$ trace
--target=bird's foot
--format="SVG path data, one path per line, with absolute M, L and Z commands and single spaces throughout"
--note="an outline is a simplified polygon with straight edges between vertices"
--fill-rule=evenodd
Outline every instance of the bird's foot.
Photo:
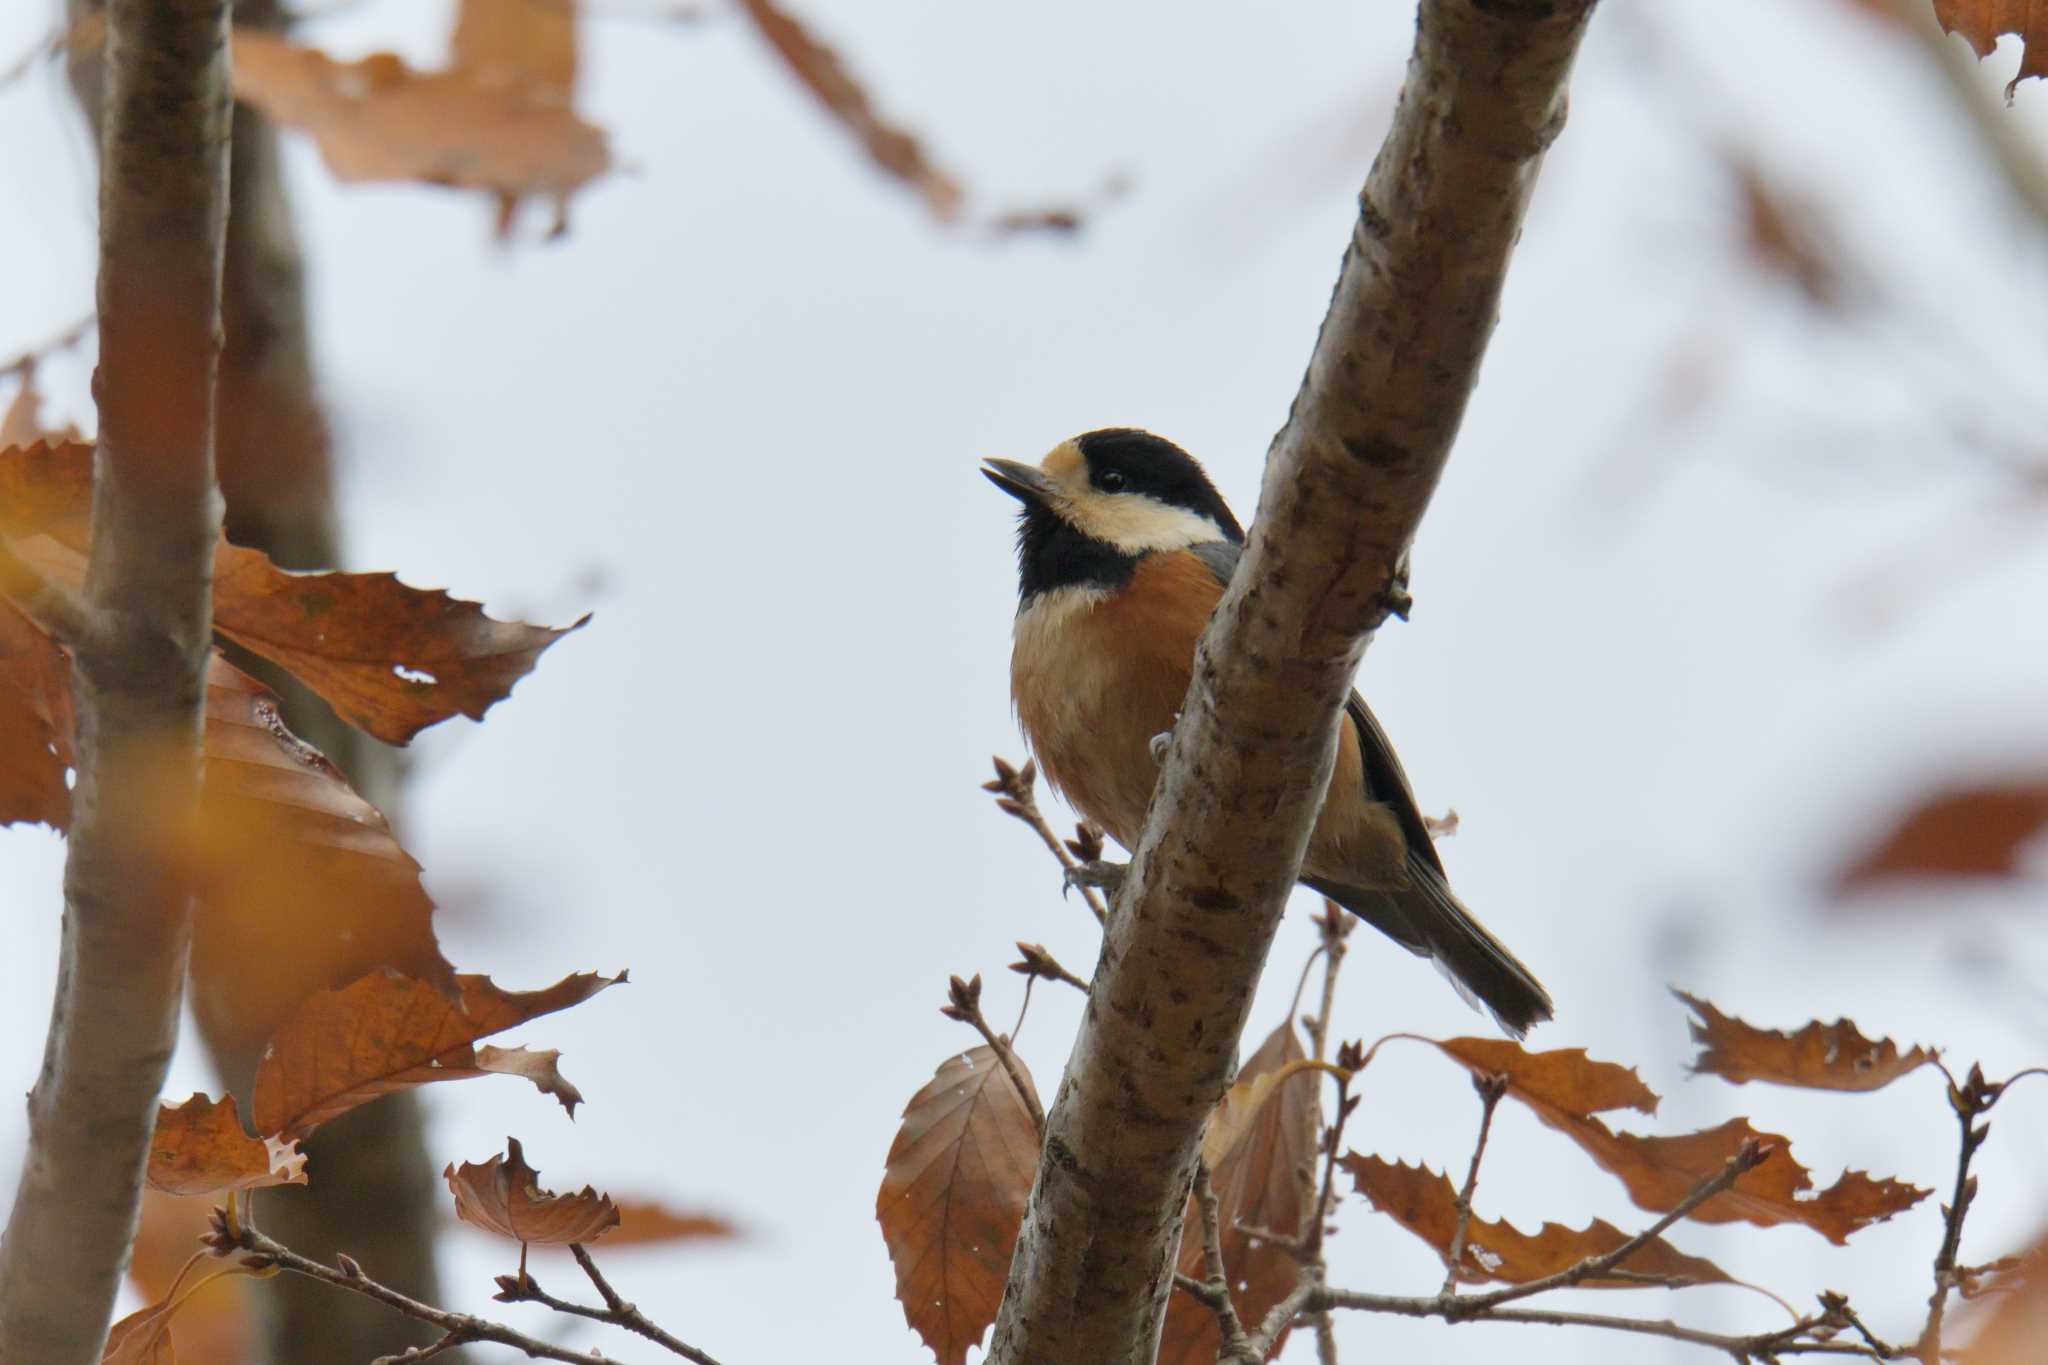
M 1129 864 L 1098 860 L 1079 863 L 1066 871 L 1063 878 L 1063 892 L 1076 886 L 1103 889 L 1113 900 L 1128 873 Z
M 1169 729 L 1152 736 L 1148 743 L 1148 749 L 1155 763 L 1163 765 L 1173 737 L 1173 731 Z M 1176 712 L 1174 718 L 1176 727 L 1181 718 L 1181 713 Z

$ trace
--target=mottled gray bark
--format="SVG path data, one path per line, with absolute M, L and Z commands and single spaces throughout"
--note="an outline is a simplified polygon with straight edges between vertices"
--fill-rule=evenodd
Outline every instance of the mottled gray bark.
M 65 874 L 65 906 L 55 1000 L 43 1067 L 29 1099 L 29 1150 L 0 1253 L 0 1360 L 75 1365 L 97 1362 L 134 1228 L 159 1093 L 175 1042 L 190 937 L 192 894 L 179 846 L 198 794 L 204 678 L 211 633 L 211 564 L 222 512 L 212 459 L 230 111 L 226 0 L 114 0 L 108 5 L 107 88 L 101 143 L 98 436 L 84 613 L 73 636 L 77 768 Z
M 1369 175 L 1335 292 L 1289 420 L 1272 445 L 1247 555 L 1208 630 L 1138 851 L 1107 931 L 1093 992 L 1048 1123 L 1045 1147 L 991 1345 L 991 1365 L 1147 1365 L 1154 1359 L 1202 1125 L 1226 1086 L 1247 1010 L 1300 862 L 1332 757 L 1337 717 L 1366 644 L 1396 602 L 1396 571 L 1439 479 L 1495 322 L 1504 273 L 1543 154 L 1563 124 L 1566 79 L 1594 0 L 1423 0 L 1413 54 L 1392 127 Z

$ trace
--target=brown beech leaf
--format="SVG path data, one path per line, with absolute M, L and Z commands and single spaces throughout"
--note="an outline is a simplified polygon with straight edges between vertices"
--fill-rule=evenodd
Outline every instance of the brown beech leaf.
M 836 52 L 813 36 L 798 18 L 772 0 L 740 0 L 754 24 L 800 82 L 860 141 L 873 163 L 918 193 L 934 216 L 945 222 L 958 218 L 964 196 L 960 185 L 932 163 L 915 136 L 884 121 L 861 85 L 849 73 Z
M 166 1298 L 200 1246 L 199 1239 L 208 1232 L 210 1210 L 220 1201 L 209 1196 L 178 1197 L 145 1187 L 141 1201 L 139 1226 L 127 1268 L 128 1281 L 142 1301 L 155 1306 Z M 178 1311 L 176 1335 L 188 1358 L 209 1365 L 242 1365 L 250 1358 L 254 1340 L 252 1308 L 245 1276 L 210 1282 L 204 1290 L 186 1299 Z
M 908 1322 L 943 1365 L 959 1365 L 995 1318 L 1023 1212 L 1034 1178 L 1040 1141 L 1025 1100 L 990 1047 L 980 1046 L 942 1062 L 933 1079 L 910 1100 L 887 1158 L 875 1211 L 896 1273 L 897 1293 Z
M 288 1016 L 307 997 L 385 967 L 454 990 L 453 969 L 441 953 L 432 931 L 433 903 L 424 891 L 419 866 L 394 837 L 385 816 L 356 793 L 332 762 L 285 727 L 280 699 L 261 684 L 216 656 L 209 666 L 204 739 L 205 772 L 198 851 L 203 886 L 194 939 L 195 1008 L 210 1022 L 238 1036 Z M 234 982 L 231 992 L 209 987 L 209 983 Z
M 537 1171 L 527 1165 L 518 1139 L 507 1138 L 507 1152 L 480 1164 L 449 1165 L 444 1171 L 454 1198 L 460 1220 L 523 1243 L 563 1245 L 592 1242 L 619 1224 L 620 1214 L 610 1199 L 587 1186 L 575 1194 L 556 1195 L 537 1186 Z
M 146 1172 L 149 1187 L 175 1196 L 212 1195 L 234 1190 L 306 1183 L 305 1158 L 294 1141 L 252 1137 L 244 1132 L 232 1094 L 218 1101 L 196 1094 L 180 1105 L 160 1105 Z
M 535 666 L 542 651 L 588 621 L 587 616 L 564 630 L 493 620 L 478 605 L 435 590 L 412 588 L 390 573 L 293 573 L 278 568 L 262 553 L 222 542 L 215 556 L 215 628 L 219 634 L 280 665 L 321 695 L 346 721 L 389 743 L 404 744 L 424 728 L 459 714 L 478 720 Z
M 1608 1254 L 1630 1240 L 1630 1235 L 1599 1218 L 1582 1230 L 1546 1222 L 1535 1235 L 1525 1233 L 1509 1224 L 1472 1216 L 1455 1276 L 1461 1283 L 1524 1283 L 1564 1271 L 1586 1258 Z M 1395 1164 L 1353 1152 L 1339 1159 L 1358 1191 L 1377 1209 L 1432 1246 L 1447 1267 L 1458 1221 L 1457 1192 L 1448 1178 L 1420 1165 Z M 1686 1255 L 1660 1237 L 1651 1240 L 1615 1268 L 1621 1274 L 1583 1279 L 1580 1287 L 1640 1287 L 1653 1282 L 1671 1287 L 1734 1281 L 1710 1261 Z
M 559 218 L 570 195 L 611 167 L 605 135 L 573 113 L 564 90 L 545 80 L 506 80 L 503 67 L 476 72 L 461 67 L 435 72 L 415 71 L 393 53 L 376 53 L 354 62 L 338 62 L 318 50 L 296 46 L 274 35 L 238 28 L 233 45 L 235 94 L 278 121 L 313 135 L 330 170 L 343 180 L 415 181 L 490 191 L 506 202 L 534 195 L 554 201 Z
M 275 1035 L 257 1067 L 252 1107 L 259 1132 L 297 1138 L 354 1107 L 388 1093 L 427 1083 L 487 1074 L 477 1063 L 476 1040 L 576 1004 L 627 978 L 578 973 L 540 991 L 507 992 L 482 975 L 457 975 L 458 1001 L 425 983 L 386 970 L 365 975 L 342 990 L 322 992 L 307 1000 Z
M 1295 1285 L 1300 1265 L 1285 1248 L 1259 1232 L 1299 1237 L 1314 1202 L 1315 1163 L 1321 1131 L 1321 1074 L 1303 1063 L 1305 1054 L 1291 1019 L 1278 1026 L 1244 1064 L 1205 1134 L 1204 1152 L 1219 1205 L 1220 1243 L 1236 1307 L 1246 1322 L 1257 1324 Z M 1185 1294 L 1171 1295 L 1157 1359 L 1160 1365 L 1209 1365 L 1217 1359 L 1222 1338 L 1213 1312 Z M 1177 1269 L 1195 1279 L 1206 1278 L 1199 1210 L 1192 1199 L 1186 1212 Z M 1274 1343 L 1274 1356 L 1284 1344 L 1285 1335 Z
M 1753 1138 L 1773 1148 L 1761 1164 L 1740 1176 L 1732 1187 L 1700 1204 L 1688 1217 L 1706 1223 L 1744 1221 L 1763 1226 L 1793 1223 L 1807 1226 L 1838 1244 L 1871 1222 L 1881 1221 L 1917 1203 L 1928 1192 L 1906 1184 L 1849 1170 L 1825 1191 L 1814 1192 L 1810 1173 L 1791 1158 L 1788 1138 L 1758 1132 L 1740 1117 L 1713 1129 L 1675 1136 L 1648 1136 L 1615 1132 L 1593 1114 L 1622 1107 L 1653 1113 L 1658 1099 L 1629 1068 L 1590 1060 L 1578 1049 L 1532 1054 L 1505 1040 L 1460 1038 L 1434 1043 L 1477 1075 L 1506 1075 L 1509 1095 L 1528 1106 L 1543 1123 L 1565 1134 L 1622 1183 L 1638 1206 L 1660 1213 L 1669 1211 L 1698 1185 L 1718 1173 L 1746 1139 Z
M 37 439 L 33 443 L 0 451 L 0 535 L 12 539 L 38 534 L 51 534 L 83 551 L 91 498 L 93 446 L 82 441 Z
M 2020 869 L 2020 855 L 2027 845 L 2048 831 L 2048 782 L 2020 781 L 1945 789 L 1903 815 L 1833 880 L 1838 895 L 1907 878 L 1937 877 L 2013 877 Z
M 1756 1080 L 1812 1089 L 1864 1092 L 1880 1089 L 1899 1077 L 1936 1060 L 1936 1054 L 1919 1045 L 1904 1054 L 1890 1038 L 1874 1041 L 1863 1036 L 1854 1023 L 1844 1018 L 1829 1024 L 1813 1020 L 1794 1033 L 1759 1029 L 1718 1011 L 1711 1003 L 1684 992 L 1674 991 L 1699 1017 L 1690 1024 L 1692 1038 L 1704 1048 L 1692 1065 L 1696 1073 L 1714 1074 L 1736 1084 Z
M 2048 4 L 2040 0 L 1934 0 L 1935 14 L 1945 32 L 1962 34 L 1981 58 L 1992 54 L 2001 35 L 2010 34 L 2020 37 L 2024 46 L 2019 72 L 2007 86 L 2008 99 L 2020 80 L 2030 77 L 2048 77 Z
M 559 1072 L 560 1051 L 552 1049 L 507 1048 L 487 1044 L 475 1049 L 475 1068 L 478 1073 L 514 1075 L 528 1080 L 543 1093 L 555 1097 L 572 1119 L 577 1105 L 583 1102 L 582 1093 Z

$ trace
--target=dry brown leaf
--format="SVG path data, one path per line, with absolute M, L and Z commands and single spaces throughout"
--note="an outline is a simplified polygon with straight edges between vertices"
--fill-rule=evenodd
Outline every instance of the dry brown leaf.
M 207 1196 L 180 1197 L 145 1188 L 142 1198 L 138 1231 L 127 1269 L 128 1280 L 144 1303 L 156 1305 L 169 1296 L 182 1270 L 189 1264 L 209 1226 L 209 1213 L 219 1201 Z M 243 1365 L 250 1357 L 254 1341 L 253 1318 L 246 1279 L 240 1276 L 210 1283 L 205 1290 L 187 1299 L 177 1313 L 176 1336 L 188 1358 L 209 1365 Z
M 76 441 L 37 440 L 30 444 L 0 451 L 0 534 L 13 539 L 39 534 L 52 534 L 83 551 L 90 506 L 94 446 Z
M 339 62 L 270 34 L 238 28 L 234 40 L 235 94 L 278 121 L 313 135 L 330 170 L 343 180 L 415 181 L 490 191 L 506 202 L 537 195 L 555 203 L 559 233 L 568 196 L 611 168 L 604 133 L 577 117 L 562 90 L 545 81 L 507 82 L 501 72 L 478 74 L 459 67 L 441 72 L 417 72 L 392 53 L 376 53 L 355 62 Z M 510 215 L 501 212 L 501 231 Z
M 280 699 L 261 684 L 216 656 L 209 665 L 199 848 L 203 888 L 194 941 L 195 1009 L 239 1036 L 243 1021 L 284 1019 L 307 997 L 385 967 L 453 990 L 453 972 L 432 934 L 433 905 L 422 885 L 419 866 L 397 841 L 382 813 L 355 793 L 335 765 L 285 727 Z M 207 988 L 209 983 L 233 982 L 232 991 Z
M 1711 1003 L 1681 991 L 1673 992 L 1700 1017 L 1689 1025 L 1694 1041 L 1704 1046 L 1692 1066 L 1696 1073 L 1715 1074 L 1735 1084 L 1755 1080 L 1812 1089 L 1864 1092 L 1879 1089 L 1899 1077 L 1936 1060 L 1936 1054 L 1919 1045 L 1902 1054 L 1892 1039 L 1869 1040 L 1846 1017 L 1829 1024 L 1813 1020 L 1793 1034 L 1756 1028 L 1717 1010 Z
M 1611 1253 L 1631 1237 L 1599 1218 L 1581 1230 L 1546 1222 L 1536 1234 L 1527 1234 L 1509 1224 L 1482 1219 L 1472 1216 L 1455 1276 L 1461 1283 L 1525 1283 L 1567 1270 L 1582 1260 Z M 1339 1159 L 1357 1189 L 1377 1209 L 1432 1246 L 1447 1268 L 1458 1221 L 1457 1192 L 1448 1178 L 1419 1165 L 1393 1164 L 1353 1152 Z M 1615 1268 L 1626 1274 L 1587 1278 L 1578 1283 L 1587 1288 L 1641 1287 L 1652 1282 L 1671 1287 L 1734 1281 L 1710 1261 L 1686 1255 L 1660 1237 L 1651 1240 Z
M 1633 1068 L 1590 1059 L 1584 1049 L 1564 1049 L 1532 1053 L 1505 1039 L 1461 1037 L 1444 1040 L 1426 1040 L 1479 1076 L 1500 1075 L 1507 1076 L 1511 1095 L 1543 1114 L 1582 1118 L 1598 1113 L 1628 1108 L 1654 1116 L 1660 1100 L 1642 1081 Z
M 1959 1365 L 2039 1365 L 2042 1341 L 2048 1341 L 2048 1234 L 2043 1234 L 2024 1250 L 1999 1262 L 1996 1275 L 1974 1274 L 1964 1276 L 1963 1293 L 1989 1300 L 1971 1320 L 1976 1324 L 1967 1348 L 1957 1357 Z
M 1734 183 L 1742 215 L 1743 242 L 1750 258 L 1763 272 L 1792 285 L 1809 306 L 1822 313 L 1841 313 L 1851 296 L 1844 268 L 1846 254 L 1816 202 L 1799 198 L 1771 180 L 1757 163 L 1738 151 L 1724 150 L 1720 158 Z
M 213 1195 L 235 1190 L 307 1183 L 306 1160 L 294 1141 L 249 1136 L 243 1129 L 232 1094 L 216 1101 L 198 1093 L 180 1105 L 160 1105 L 145 1175 L 150 1188 L 175 1196 Z
M 1992 54 L 2001 35 L 2010 34 L 2020 37 L 2024 46 L 2019 72 L 2007 86 L 2008 99 L 2020 80 L 2030 77 L 2048 77 L 2048 0 L 1934 0 L 1935 14 L 1945 32 L 1962 34 L 1981 58 Z
M 1834 885 L 1838 895 L 1901 879 L 1923 877 L 2011 877 L 2019 871 L 2021 851 L 2048 831 L 2048 783 L 2030 781 L 1954 788 L 1938 793 L 1902 816 L 1876 840 L 1872 847 L 1836 876 Z
M 508 1048 L 486 1045 L 475 1049 L 475 1068 L 480 1073 L 514 1075 L 528 1080 L 543 1093 L 555 1097 L 572 1119 L 577 1105 L 583 1102 L 581 1092 L 561 1074 L 558 1064 L 561 1053 L 554 1049 Z
M 740 1232 L 731 1222 L 719 1216 L 676 1209 L 655 1201 L 620 1200 L 616 1202 L 620 1217 L 619 1227 L 605 1240 L 608 1251 L 630 1246 L 647 1246 L 687 1241 L 736 1238 Z
M 1036 1167 L 1040 1143 L 1026 1101 L 990 1048 L 981 1046 L 947 1059 L 904 1109 L 903 1122 L 887 1156 L 875 1211 L 896 1273 L 897 1293 L 907 1320 L 943 1365 L 964 1365 L 966 1354 L 995 1318 Z
M 1622 1107 L 1653 1113 L 1658 1100 L 1628 1068 L 1589 1060 L 1578 1050 L 1530 1054 L 1506 1040 L 1460 1038 L 1434 1044 L 1478 1075 L 1506 1075 L 1509 1095 L 1528 1106 L 1542 1122 L 1567 1135 L 1603 1167 L 1620 1179 L 1638 1206 L 1660 1213 L 1669 1211 L 1702 1182 L 1718 1173 L 1746 1139 L 1753 1137 L 1772 1149 L 1760 1165 L 1742 1174 L 1731 1188 L 1707 1200 L 1687 1216 L 1708 1223 L 1744 1221 L 1763 1226 L 1793 1223 L 1807 1226 L 1839 1245 L 1859 1229 L 1915 1205 L 1928 1192 L 1897 1181 L 1848 1170 L 1828 1189 L 1815 1194 L 1809 1172 L 1792 1158 L 1786 1137 L 1754 1131 L 1745 1119 L 1736 1118 L 1716 1128 L 1677 1136 L 1648 1136 L 1615 1132 L 1593 1114 Z
M 564 630 L 493 620 L 477 605 L 441 591 L 409 587 L 391 573 L 289 572 L 276 567 L 265 554 L 222 541 L 215 554 L 215 629 L 223 636 L 285 668 L 326 700 L 344 720 L 391 744 L 404 744 L 423 729 L 458 714 L 478 720 L 535 666 L 541 653 L 559 638 L 585 624 L 587 616 Z
M 19 822 L 42 823 L 61 830 L 68 823 L 69 797 L 65 773 L 72 762 L 71 741 L 73 730 L 69 659 L 59 646 L 6 602 L 0 602 L 0 825 Z
M 1219 1205 L 1220 1242 L 1236 1308 L 1245 1322 L 1256 1324 L 1295 1286 L 1300 1264 L 1286 1248 L 1248 1229 L 1300 1237 L 1314 1203 L 1315 1162 L 1321 1130 L 1320 1073 L 1304 1063 L 1305 1054 L 1291 1020 L 1278 1026 L 1245 1063 L 1204 1137 L 1204 1152 Z M 1213 1312 L 1185 1294 L 1171 1296 L 1157 1359 L 1160 1365 L 1209 1365 L 1217 1359 L 1222 1338 Z M 1186 1211 L 1177 1270 L 1196 1279 L 1206 1278 L 1199 1210 L 1192 1199 Z M 1274 1356 L 1284 1344 L 1284 1335 L 1274 1343 Z
M 262 1133 L 297 1138 L 344 1112 L 387 1093 L 433 1082 L 485 1074 L 476 1062 L 476 1040 L 576 1004 L 627 978 L 579 973 L 537 992 L 507 992 L 479 974 L 455 976 L 459 1002 L 424 982 L 378 970 L 340 990 L 323 992 L 308 999 L 274 1036 L 257 1069 L 253 1105 L 256 1126 Z
M 771 0 L 741 0 L 756 27 L 798 79 L 859 140 L 873 162 L 919 194 L 933 214 L 944 222 L 957 218 L 965 196 L 959 184 L 933 164 L 914 135 L 883 120 L 869 96 L 847 70 L 837 53 L 812 35 L 796 17 Z
M 479 1164 L 450 1165 L 443 1170 L 455 1200 L 457 1216 L 466 1222 L 523 1243 L 565 1245 L 591 1242 L 619 1224 L 620 1214 L 610 1199 L 587 1186 L 575 1194 L 556 1195 L 537 1186 L 537 1171 L 527 1165 L 518 1139 L 508 1138 L 506 1153 Z
M 577 71 L 576 14 L 572 0 L 462 0 L 450 44 L 451 66 L 464 71 L 484 83 L 554 91 L 566 102 L 573 90 Z
M 78 441 L 79 433 L 76 427 L 68 424 L 62 429 L 45 427 L 40 418 L 41 394 L 35 380 L 36 368 L 35 358 L 31 356 L 22 360 L 16 368 L 20 383 L 4 414 L 0 414 L 0 450 L 23 447 L 46 441 L 58 444 Z
M 102 1365 L 175 1365 L 176 1357 L 170 1331 L 172 1321 L 188 1303 L 218 1292 L 223 1279 L 276 1272 L 256 1271 L 241 1265 L 225 1265 L 194 1273 L 201 1260 L 212 1261 L 210 1254 L 198 1253 L 188 1259 L 164 1297 L 113 1324 L 103 1350 Z M 206 1365 L 222 1365 L 216 1361 L 208 1361 Z

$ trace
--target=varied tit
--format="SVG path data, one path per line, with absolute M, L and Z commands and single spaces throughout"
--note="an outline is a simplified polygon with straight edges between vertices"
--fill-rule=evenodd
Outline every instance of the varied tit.
M 1196 645 L 1240 558 L 1245 534 L 1195 459 L 1167 440 L 1133 428 L 1092 431 L 1057 446 L 1037 467 L 1007 460 L 985 460 L 984 474 L 1023 504 L 1019 530 L 1020 604 L 1014 627 L 1011 692 L 1022 727 L 1046 777 L 1079 812 L 1129 850 L 1136 847 L 1159 770 L 1152 739 L 1172 729 L 1189 686 Z M 1552 1002 L 1539 982 L 1454 896 L 1390 741 L 1355 691 L 1340 718 L 1336 762 L 1304 860 L 1301 881 L 1436 965 L 1466 994 L 1484 1004 L 1504 1029 L 1517 1037 L 1552 1014 Z

